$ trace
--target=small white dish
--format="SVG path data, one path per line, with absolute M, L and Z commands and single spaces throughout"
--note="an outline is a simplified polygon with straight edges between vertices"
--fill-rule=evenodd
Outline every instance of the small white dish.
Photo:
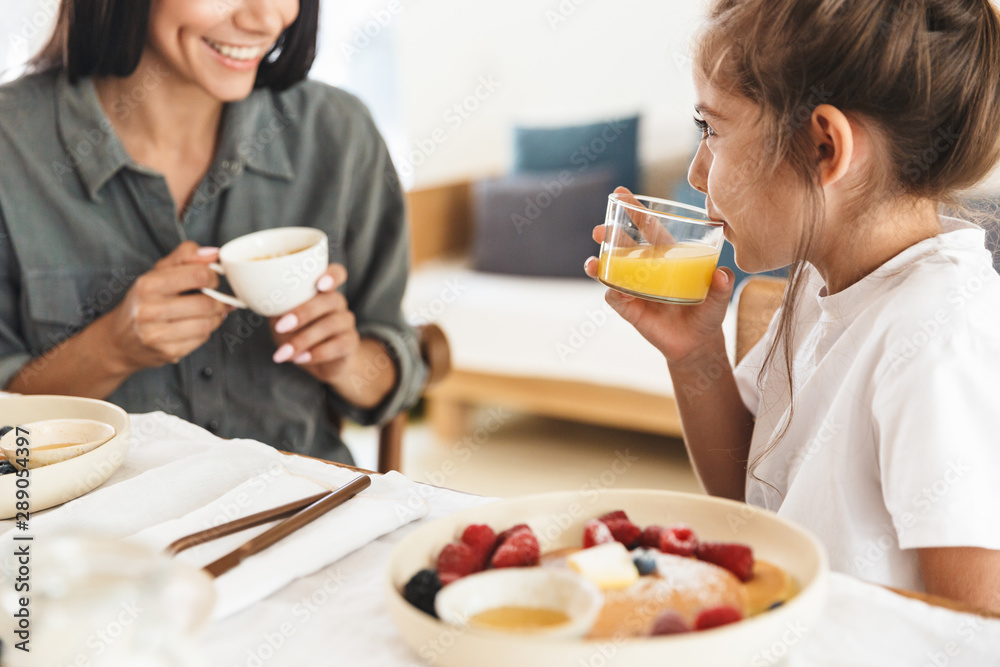
M 593 625 L 603 605 L 604 596 L 595 585 L 572 571 L 533 567 L 535 568 L 510 568 L 491 570 L 467 576 L 443 588 L 437 595 L 434 607 L 443 622 L 457 626 L 504 633 L 527 634 L 538 637 L 567 639 L 583 637 Z M 542 628 L 501 630 L 482 626 L 472 620 L 477 614 L 504 607 L 515 607 L 547 610 L 564 613 L 568 618 L 566 622 Z
M 51 419 L 31 423 L 18 425 L 0 438 L 0 449 L 14 467 L 20 470 L 25 468 L 34 469 L 68 460 L 89 452 L 109 441 L 116 435 L 116 430 L 111 424 L 91 419 Z M 27 442 L 28 457 L 17 457 L 17 449 Z M 18 440 L 23 437 L 22 445 L 18 445 Z M 21 465 L 25 458 L 27 458 L 27 465 Z
M 24 486 L 23 476 L 13 473 L 0 476 L 0 520 L 31 515 L 81 496 L 100 486 L 120 468 L 125 460 L 132 440 L 129 416 L 122 408 L 104 401 L 78 397 L 43 395 L 21 396 L 0 396 L 0 425 L 14 426 L 55 419 L 90 419 L 109 424 L 115 429 L 116 435 L 107 442 L 91 451 L 60 463 L 31 470 L 29 512 L 25 512 L 16 491 Z

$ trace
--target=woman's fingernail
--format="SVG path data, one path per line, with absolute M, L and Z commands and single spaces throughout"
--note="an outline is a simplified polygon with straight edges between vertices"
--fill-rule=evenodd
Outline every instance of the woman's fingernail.
M 294 354 L 294 349 L 290 344 L 286 343 L 279 347 L 273 356 L 273 361 L 276 363 L 283 363 L 291 359 Z
M 280 319 L 278 321 L 275 325 L 275 331 L 278 333 L 286 333 L 295 329 L 298 325 L 298 317 L 293 313 L 288 313 Z
M 202 247 L 198 249 L 196 254 L 200 256 L 210 256 L 218 253 L 219 249 L 218 247 Z
M 335 281 L 332 276 L 328 275 L 323 275 L 318 281 L 316 285 L 317 290 L 321 292 L 326 292 L 330 290 L 334 287 Z
M 293 362 L 297 364 L 303 364 L 308 363 L 312 360 L 312 356 L 311 352 L 307 351 L 300 354 L 293 359 Z

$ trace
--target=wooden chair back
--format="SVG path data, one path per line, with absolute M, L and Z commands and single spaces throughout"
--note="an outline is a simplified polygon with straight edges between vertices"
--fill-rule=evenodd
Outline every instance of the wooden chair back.
M 451 370 L 450 346 L 444 333 L 437 325 L 429 324 L 417 327 L 418 341 L 421 356 L 428 368 L 428 375 L 425 389 L 441 381 Z M 403 436 L 408 420 L 408 413 L 404 410 L 382 426 L 379 431 L 378 473 L 383 473 L 393 470 L 400 471 L 402 466 L 402 452 Z
M 764 335 L 774 315 L 781 303 L 787 283 L 786 279 L 767 276 L 751 276 L 740 285 L 737 296 L 736 362 L 739 363 L 743 358 Z

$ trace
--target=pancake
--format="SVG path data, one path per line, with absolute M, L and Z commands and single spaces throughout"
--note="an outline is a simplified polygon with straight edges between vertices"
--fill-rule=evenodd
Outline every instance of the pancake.
M 744 585 L 730 572 L 713 564 L 690 558 L 650 551 L 657 564 L 657 574 L 642 577 L 626 589 L 605 591 L 605 604 L 589 635 L 590 638 L 633 637 L 649 635 L 657 618 L 665 611 L 675 611 L 691 626 L 701 611 L 718 606 L 732 606 L 747 616 L 748 598 Z

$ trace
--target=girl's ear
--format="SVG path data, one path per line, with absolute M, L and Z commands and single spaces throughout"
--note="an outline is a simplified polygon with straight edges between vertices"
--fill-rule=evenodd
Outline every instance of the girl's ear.
M 854 154 L 854 134 L 849 120 L 840 110 L 830 104 L 823 104 L 816 107 L 812 113 L 810 133 L 817 151 L 819 165 L 820 185 L 824 187 L 835 183 L 846 175 Z

